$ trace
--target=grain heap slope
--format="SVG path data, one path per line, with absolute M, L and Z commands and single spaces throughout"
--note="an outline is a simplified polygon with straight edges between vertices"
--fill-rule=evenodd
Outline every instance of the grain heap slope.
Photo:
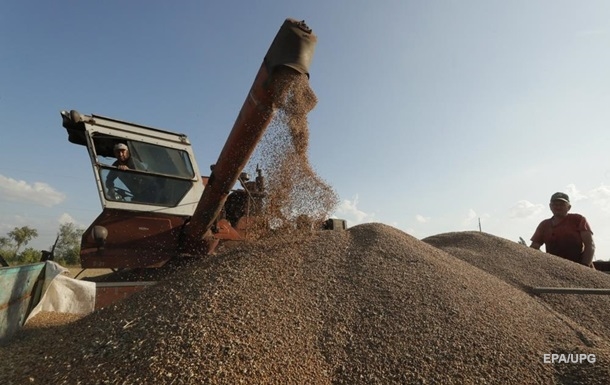
M 63 327 L 23 331 L 10 345 L 0 349 L 0 359 L 4 367 L 0 375 L 1 384 L 99 384 L 103 383 L 212 384 L 262 383 L 271 384 L 348 384 L 489 383 L 602 384 L 610 377 L 607 342 L 559 319 L 538 301 L 496 277 L 387 225 L 366 223 L 342 232 L 322 232 L 237 246 L 208 261 L 200 261 L 167 280 L 118 304 Z M 598 358 L 597 364 L 543 365 L 542 354 L 555 352 L 594 353 Z
M 426 238 L 422 240 L 483 270 L 531 294 L 531 287 L 559 287 L 610 288 L 610 275 L 537 250 L 532 249 L 506 239 L 482 232 L 452 232 Z M 610 295 L 547 294 L 537 296 L 556 311 L 587 328 L 596 334 L 610 340 Z

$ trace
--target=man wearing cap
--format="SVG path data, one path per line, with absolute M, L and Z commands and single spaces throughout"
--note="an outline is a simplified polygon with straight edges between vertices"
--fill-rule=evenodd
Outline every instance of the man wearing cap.
M 122 170 L 129 169 L 136 169 L 136 165 L 133 159 L 131 158 L 128 147 L 125 143 L 119 143 L 114 146 L 114 154 L 117 159 L 117 161 L 112 165 Z
M 544 220 L 540 223 L 531 239 L 531 247 L 539 250 L 543 243 L 545 246 L 546 252 L 587 266 L 593 266 L 592 262 L 595 250 L 591 229 L 585 217 L 579 214 L 568 213 L 571 207 L 568 195 L 562 192 L 558 192 L 552 195 L 549 206 L 553 215 L 551 218 Z
M 106 180 L 106 186 L 111 194 L 114 193 L 114 181 L 118 178 L 121 180 L 134 196 L 141 194 L 143 189 L 143 181 L 141 177 L 137 175 L 124 173 L 119 173 L 113 170 L 108 173 Z M 117 159 L 112 165 L 120 170 L 125 170 L 129 169 L 134 170 L 146 170 L 146 167 L 140 162 L 132 158 L 127 145 L 123 143 L 118 143 L 113 147 L 114 154 Z

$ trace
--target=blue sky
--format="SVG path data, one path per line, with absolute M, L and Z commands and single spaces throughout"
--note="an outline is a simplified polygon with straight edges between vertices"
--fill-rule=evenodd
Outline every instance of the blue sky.
M 309 83 L 320 101 L 310 115 L 310 159 L 317 172 L 335 188 L 342 200 L 336 216 L 348 219 L 348 225 L 374 221 L 390 224 L 418 238 L 452 231 L 477 230 L 480 217 L 482 230 L 517 242 L 520 236 L 529 241 L 539 221 L 550 216 L 548 200 L 552 192 L 565 191 L 573 198 L 572 211 L 586 215 L 595 233 L 598 259 L 610 259 L 610 165 L 608 161 L 610 113 L 610 2 L 604 1 L 320 1 L 180 1 L 28 2 L 8 0 L 0 5 L 0 237 L 18 225 L 35 227 L 41 235 L 29 245 L 45 249 L 54 241 L 60 221 L 71 221 L 84 228 L 102 211 L 85 148 L 68 143 L 58 111 L 79 110 L 188 134 L 202 171 L 216 160 L 273 37 L 287 16 L 306 21 L 318 37 Z

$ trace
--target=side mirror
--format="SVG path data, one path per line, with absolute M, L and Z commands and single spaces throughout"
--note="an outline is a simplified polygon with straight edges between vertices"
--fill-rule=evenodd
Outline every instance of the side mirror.
M 94 226 L 94 227 L 91 234 L 99 249 L 103 249 L 105 245 L 108 234 L 108 232 L 106 228 L 98 225 L 99 226 Z

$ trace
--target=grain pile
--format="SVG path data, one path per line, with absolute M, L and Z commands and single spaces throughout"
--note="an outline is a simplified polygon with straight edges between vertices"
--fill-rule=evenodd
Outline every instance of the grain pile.
M 389 226 L 366 223 L 342 232 L 317 232 L 310 236 L 240 245 L 206 261 L 200 261 L 176 273 L 171 278 L 108 309 L 98 311 L 74 323 L 51 329 L 32 329 L 21 332 L 8 346 L 0 349 L 0 384 L 101 384 L 105 383 L 212 384 L 264 383 L 269 384 L 465 384 L 604 384 L 610 376 L 608 340 L 593 334 L 576 323 L 559 318 L 537 299 L 476 267 Z M 542 364 L 544 353 L 596 353 L 596 364 Z
M 307 153 L 309 138 L 307 115 L 316 105 L 318 99 L 310 87 L 307 75 L 290 70 L 278 70 L 274 77 L 274 103 L 276 113 L 246 168 L 252 174 L 258 165 L 266 175 L 268 197 L 265 201 L 264 217 L 272 227 L 287 231 L 295 228 L 298 219 L 306 218 L 314 227 L 318 227 L 334 210 L 338 202 L 338 196 L 331 186 L 319 177 L 311 165 Z
M 530 293 L 532 287 L 571 287 L 594 288 L 610 288 L 610 275 L 592 269 L 540 251 L 531 249 L 505 239 L 481 232 L 455 232 L 432 236 L 422 240 L 493 275 L 518 288 Z M 566 316 L 597 334 L 610 340 L 610 295 L 542 294 L 538 297 L 551 308 L 562 315 Z

